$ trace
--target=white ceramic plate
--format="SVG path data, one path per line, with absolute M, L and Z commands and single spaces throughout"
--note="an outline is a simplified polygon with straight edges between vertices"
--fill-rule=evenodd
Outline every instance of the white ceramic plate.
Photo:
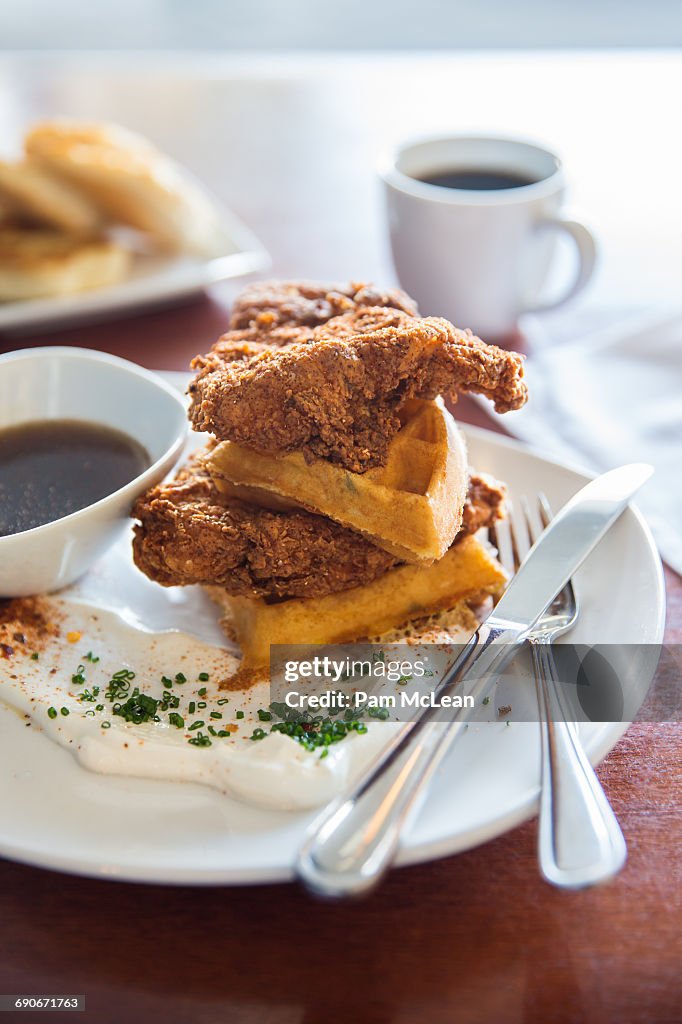
M 93 774 L 80 767 L 71 754 L 25 723 L 14 711 L 0 710 L 0 855 L 67 872 L 129 880 L 191 884 L 241 884 L 287 880 L 295 850 L 314 813 L 289 813 L 260 810 L 235 802 L 209 787 Z M 470 728 L 444 762 L 417 821 L 405 837 L 399 860 L 403 864 L 423 861 L 471 848 L 513 827 L 535 813 L 539 779 L 539 738 L 536 724 L 492 722 Z M 662 640 L 665 604 L 660 560 L 648 530 L 637 510 L 629 508 L 576 576 L 583 614 L 572 640 L 653 644 Z M 151 631 L 172 627 L 196 633 L 203 641 L 216 642 L 219 634 L 210 604 L 196 590 L 165 590 L 150 583 L 131 567 L 127 542 L 109 554 L 85 580 L 81 591 L 94 604 L 114 604 L 128 623 L 141 619 Z M 489 432 L 466 429 L 471 464 L 507 480 L 512 497 L 544 491 L 557 508 L 586 481 L 581 474 Z M 626 727 L 619 723 L 581 726 L 581 736 L 591 760 L 596 763 L 616 744 Z
M 0 303 L 0 330 L 22 331 L 41 324 L 63 324 L 75 321 L 96 321 L 113 314 L 120 315 L 135 309 L 175 302 L 200 291 L 217 282 L 266 269 L 270 264 L 269 255 L 254 234 L 234 214 L 222 209 L 216 254 L 209 258 L 187 255 L 165 255 L 135 254 L 131 275 L 117 285 L 60 297 Z

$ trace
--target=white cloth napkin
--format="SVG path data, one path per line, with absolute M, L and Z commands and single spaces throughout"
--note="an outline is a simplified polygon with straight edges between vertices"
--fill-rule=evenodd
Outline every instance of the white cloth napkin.
M 682 575 L 682 312 L 678 310 L 619 324 L 580 339 L 552 344 L 539 333 L 540 328 L 534 325 L 529 335 L 530 351 L 526 367 L 530 396 L 528 404 L 517 412 L 506 414 L 501 420 L 505 428 L 537 449 L 599 472 L 627 462 L 649 462 L 655 467 L 655 474 L 635 499 L 650 525 L 664 560 Z

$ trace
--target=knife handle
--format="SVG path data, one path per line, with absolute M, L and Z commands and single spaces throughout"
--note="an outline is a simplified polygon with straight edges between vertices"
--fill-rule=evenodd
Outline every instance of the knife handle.
M 352 790 L 332 803 L 313 824 L 298 854 L 295 867 L 297 877 L 311 892 L 329 898 L 357 897 L 365 894 L 377 885 L 393 862 L 405 824 L 418 808 L 434 773 L 451 744 L 465 728 L 465 709 L 455 712 L 454 720 L 440 721 L 439 708 L 430 708 L 417 719 L 406 724 L 353 785 Z M 444 677 L 437 690 L 439 696 L 458 683 L 466 673 L 469 694 L 480 700 L 491 684 L 490 673 L 500 660 L 511 655 L 514 644 L 500 641 L 518 638 L 516 631 L 508 624 L 489 619 L 474 635 Z
M 411 742 L 403 747 L 395 762 L 372 777 L 362 792 L 355 791 L 346 799 L 333 805 L 315 832 L 308 837 L 298 856 L 296 874 L 309 891 L 326 898 L 361 897 L 375 887 L 393 862 L 404 826 L 420 807 L 430 779 L 456 735 L 466 727 L 462 722 L 429 722 Z
M 617 820 L 598 779 L 582 747 L 575 727 L 565 721 L 559 688 L 561 684 L 558 678 L 550 637 L 529 637 L 538 693 L 541 736 L 541 789 L 538 834 L 538 854 L 541 871 L 547 881 L 558 887 L 575 889 L 593 885 L 613 877 L 622 867 L 626 859 L 626 844 Z

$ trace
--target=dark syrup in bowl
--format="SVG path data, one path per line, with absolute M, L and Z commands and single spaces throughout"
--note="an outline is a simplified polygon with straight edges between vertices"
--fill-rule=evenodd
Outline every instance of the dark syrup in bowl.
M 148 452 L 134 439 L 120 431 L 94 423 L 64 419 L 31 422 L 0 430 L 0 537 L 16 534 L 53 522 L 82 509 L 111 494 L 134 479 L 152 464 Z

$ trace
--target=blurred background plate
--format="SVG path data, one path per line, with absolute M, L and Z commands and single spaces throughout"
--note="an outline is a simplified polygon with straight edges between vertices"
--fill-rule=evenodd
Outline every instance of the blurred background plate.
M 270 258 L 265 248 L 249 228 L 231 212 L 223 208 L 220 212 L 219 241 L 215 255 L 208 258 L 186 254 L 135 254 L 131 274 L 119 284 L 64 296 L 0 303 L 0 331 L 30 331 L 39 325 L 52 326 L 76 322 L 92 322 L 128 314 L 136 310 L 181 302 L 220 281 L 235 278 L 266 269 L 270 264 Z

